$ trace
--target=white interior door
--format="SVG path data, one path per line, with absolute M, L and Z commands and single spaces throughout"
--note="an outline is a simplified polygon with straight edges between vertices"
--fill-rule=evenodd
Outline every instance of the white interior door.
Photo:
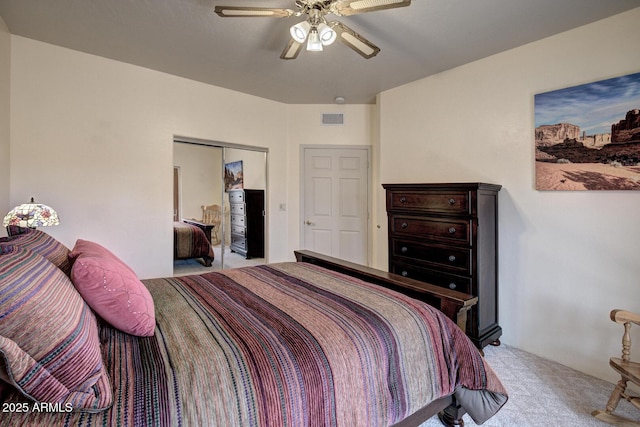
M 369 150 L 365 148 L 324 148 L 304 147 L 303 182 L 302 232 L 303 248 L 362 264 L 368 264 L 368 203 L 369 185 L 368 180 Z

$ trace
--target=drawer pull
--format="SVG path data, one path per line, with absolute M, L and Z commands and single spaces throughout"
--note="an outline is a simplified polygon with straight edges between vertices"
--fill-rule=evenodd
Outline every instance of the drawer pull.
M 453 290 L 456 289 L 457 286 L 456 283 L 452 282 L 453 283 L 450 283 L 448 287 Z
M 455 204 L 455 200 L 454 198 L 450 198 L 448 201 L 449 205 L 453 205 Z
M 450 262 L 454 262 L 456 261 L 456 257 L 454 255 L 450 255 L 448 258 L 448 259 Z
M 401 273 L 401 274 L 403 277 L 407 277 L 408 276 L 408 272 L 405 270 L 404 269 Z
M 454 234 L 456 232 L 456 228 L 454 227 L 450 227 L 448 230 L 448 231 L 450 234 Z
M 402 246 L 404 247 L 401 247 L 401 251 L 402 253 L 406 253 L 408 252 L 408 248 L 406 246 Z
M 408 223 L 404 222 L 401 224 L 401 228 L 406 229 L 408 227 Z
M 406 203 L 407 201 L 406 196 L 405 198 L 404 196 L 400 198 L 400 202 L 402 203 Z

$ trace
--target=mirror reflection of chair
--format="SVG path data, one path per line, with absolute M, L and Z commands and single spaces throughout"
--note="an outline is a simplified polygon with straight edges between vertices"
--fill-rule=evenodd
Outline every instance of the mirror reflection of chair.
M 640 325 L 640 315 L 628 311 L 620 310 L 613 310 L 610 314 L 611 321 L 624 325 L 624 331 L 622 341 L 622 358 L 614 357 L 610 358 L 609 364 L 617 373 L 621 375 L 621 379 L 616 385 L 607 403 L 605 411 L 599 410 L 592 412 L 593 416 L 602 421 L 618 426 L 640 426 L 640 421 L 627 418 L 614 414 L 614 412 L 621 398 L 625 399 L 638 409 L 640 409 L 640 396 L 632 396 L 627 391 L 627 383 L 630 382 L 636 386 L 640 386 L 640 363 L 636 362 L 630 360 L 631 348 L 631 324 Z
M 221 209 L 219 205 L 211 205 L 205 206 L 201 206 L 202 210 L 202 223 L 209 224 L 214 226 L 212 231 L 211 240 L 212 244 L 219 244 L 220 242 L 219 231 L 222 219 L 222 213 Z

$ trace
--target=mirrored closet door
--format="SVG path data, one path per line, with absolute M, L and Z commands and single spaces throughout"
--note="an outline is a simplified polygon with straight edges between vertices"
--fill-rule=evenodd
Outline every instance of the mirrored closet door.
M 176 138 L 174 142 L 174 190 L 173 226 L 174 276 L 265 263 L 267 256 L 266 224 L 267 166 L 267 152 L 265 148 L 183 138 Z

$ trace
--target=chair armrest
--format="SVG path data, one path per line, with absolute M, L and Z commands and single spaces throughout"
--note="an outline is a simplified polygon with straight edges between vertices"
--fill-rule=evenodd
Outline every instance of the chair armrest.
M 610 316 L 611 320 L 617 323 L 623 324 L 629 322 L 633 323 L 640 326 L 640 315 L 635 313 L 619 309 L 611 310 Z

